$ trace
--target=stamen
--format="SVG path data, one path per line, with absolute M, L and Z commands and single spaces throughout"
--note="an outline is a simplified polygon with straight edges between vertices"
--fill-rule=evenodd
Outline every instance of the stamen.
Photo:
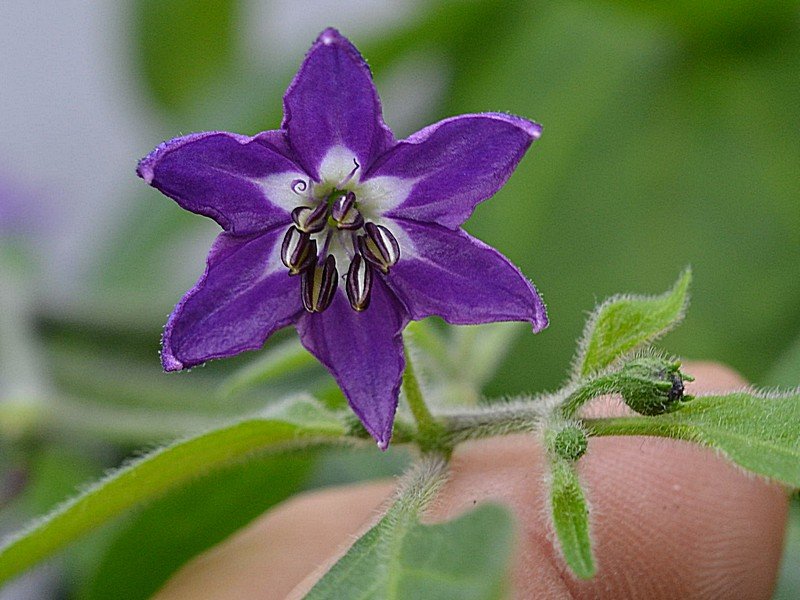
M 329 251 L 330 246 L 333 236 L 333 230 L 328 230 L 325 238 L 321 252 L 319 254 L 320 258 L 327 255 Z
M 338 286 L 338 275 L 335 258 L 329 254 L 324 262 L 316 265 L 304 273 L 301 282 L 301 295 L 304 307 L 309 313 L 322 312 L 330 306 Z
M 400 250 L 399 245 L 396 239 L 393 235 L 386 227 L 369 222 L 365 224 L 366 235 L 359 237 L 359 249 L 364 257 L 380 269 L 384 274 L 388 272 L 390 267 L 396 263 L 400 255 Z
M 360 254 L 355 254 L 350 264 L 347 275 L 346 284 L 346 292 L 352 308 L 357 311 L 360 312 L 368 308 L 370 301 L 370 296 L 372 281 L 372 268 L 369 262 L 364 259 Z
M 333 204 L 331 208 L 331 217 L 335 222 L 338 229 L 356 230 L 361 228 L 364 223 L 363 217 L 355 206 L 356 196 L 351 190 L 338 198 Z
M 299 230 L 308 233 L 316 233 L 323 230 L 327 222 L 328 212 L 328 208 L 327 203 L 321 202 L 315 207 L 301 206 L 294 209 L 291 214 L 292 219 Z
M 317 247 L 316 242 L 310 238 L 308 233 L 302 232 L 295 227 L 291 227 L 286 233 L 281 246 L 281 259 L 284 264 L 289 270 L 289 275 L 296 275 L 308 269 L 316 261 Z
M 290 188 L 293 192 L 300 195 L 308 189 L 308 183 L 301 179 L 296 179 L 291 182 Z

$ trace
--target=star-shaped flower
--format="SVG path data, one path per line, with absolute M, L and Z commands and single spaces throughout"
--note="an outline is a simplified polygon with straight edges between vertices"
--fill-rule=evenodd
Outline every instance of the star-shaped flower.
M 333 28 L 319 35 L 285 95 L 282 127 L 250 137 L 220 131 L 192 134 L 163 143 L 139 163 L 137 174 L 186 209 L 213 218 L 224 228 L 211 249 L 203 276 L 178 304 L 166 324 L 161 361 L 168 372 L 261 347 L 272 332 L 294 323 L 305 347 L 332 373 L 361 421 L 382 449 L 389 443 L 405 363 L 401 333 L 409 321 L 437 315 L 456 325 L 503 321 L 529 321 L 536 333 L 547 325 L 545 307 L 534 287 L 507 259 L 460 228 L 478 203 L 490 197 L 504 184 L 531 143 L 541 135 L 541 126 L 519 117 L 498 113 L 471 114 L 446 119 L 398 142 L 383 121 L 380 102 L 369 69 L 356 48 Z

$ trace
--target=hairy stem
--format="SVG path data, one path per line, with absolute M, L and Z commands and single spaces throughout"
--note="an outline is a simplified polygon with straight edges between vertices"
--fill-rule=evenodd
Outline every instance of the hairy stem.
M 418 381 L 415 374 L 411 357 L 406 349 L 405 353 L 406 363 L 402 385 L 405 396 L 418 427 L 418 442 L 423 451 L 442 447 L 444 429 L 430 411 L 425 401 Z
M 546 404 L 540 401 L 534 402 L 509 404 L 476 411 L 442 415 L 440 418 L 445 430 L 445 439 L 448 445 L 452 446 L 468 440 L 518 433 L 528 433 L 536 430 L 539 424 L 544 420 L 547 413 Z
M 396 505 L 416 511 L 424 510 L 430 503 L 446 480 L 447 468 L 447 457 L 437 452 L 433 452 L 425 455 L 406 472 L 401 479 L 396 494 Z
M 698 441 L 696 433 L 690 428 L 680 424 L 659 422 L 647 417 L 618 417 L 614 418 L 596 418 L 584 419 L 582 422 L 589 436 L 618 436 L 622 435 L 633 436 L 643 436 L 664 437 L 689 441 Z
M 561 412 L 564 417 L 568 419 L 573 417 L 580 408 L 589 401 L 598 396 L 613 392 L 613 378 L 609 376 L 601 376 L 587 381 L 583 383 L 567 396 L 561 407 Z

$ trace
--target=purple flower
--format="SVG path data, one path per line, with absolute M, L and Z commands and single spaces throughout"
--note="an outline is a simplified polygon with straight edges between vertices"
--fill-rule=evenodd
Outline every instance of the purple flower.
M 405 363 L 401 333 L 409 320 L 437 315 L 456 325 L 515 320 L 529 321 L 536 333 L 547 325 L 546 310 L 534 287 L 505 257 L 459 228 L 479 203 L 493 195 L 506 181 L 531 143 L 541 135 L 541 126 L 516 116 L 497 113 L 463 115 L 438 122 L 399 142 L 383 122 L 380 102 L 368 67 L 355 47 L 334 29 L 326 29 L 317 39 L 285 95 L 283 127 L 250 137 L 224 132 L 197 133 L 165 142 L 139 163 L 138 175 L 189 211 L 211 217 L 224 228 L 209 253 L 205 273 L 175 308 L 164 330 L 162 366 L 169 372 L 260 347 L 274 331 L 294 323 L 305 347 L 331 371 L 357 415 L 382 449 L 388 447 Z

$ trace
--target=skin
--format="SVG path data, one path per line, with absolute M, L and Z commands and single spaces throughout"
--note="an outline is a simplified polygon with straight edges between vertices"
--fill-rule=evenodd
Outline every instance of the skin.
M 540 443 L 526 435 L 471 442 L 455 449 L 451 477 L 427 516 L 430 522 L 452 518 L 488 499 L 511 507 L 519 527 L 512 576 L 514 598 L 648 598 L 769 598 L 776 578 L 788 508 L 788 495 L 781 487 L 745 473 L 709 450 L 679 441 L 642 437 L 594 438 L 578 466 L 592 507 L 593 539 L 599 574 L 591 581 L 580 581 L 571 576 L 555 548 L 548 522 L 544 487 L 546 464 Z M 326 570 L 379 516 L 394 491 L 394 482 L 383 481 L 305 493 L 273 509 L 224 542 L 185 565 L 156 596 L 157 600 L 209 599 L 213 600 L 300 598 Z M 686 387 L 689 394 L 743 388 L 744 382 L 736 373 L 722 366 L 694 362 L 683 369 L 698 379 Z M 621 414 L 625 409 L 612 399 L 600 400 L 589 409 L 595 414 Z

